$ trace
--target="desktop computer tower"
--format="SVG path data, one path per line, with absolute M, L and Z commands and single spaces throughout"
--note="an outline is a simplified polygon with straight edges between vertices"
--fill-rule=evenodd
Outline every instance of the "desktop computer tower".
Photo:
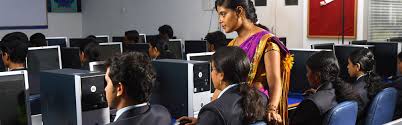
M 110 122 L 109 107 L 108 109 L 104 87 L 105 87 L 104 78 L 105 74 L 103 73 L 74 69 L 61 69 L 57 70 L 46 70 L 41 72 L 41 93 L 42 119 L 44 124 L 55 125 L 97 125 L 106 124 Z
M 211 85 L 209 81 L 210 79 L 210 72 L 209 63 L 206 61 L 191 61 L 171 59 L 153 60 L 153 65 L 157 73 L 157 81 L 154 87 L 153 92 L 151 98 L 151 103 L 156 104 L 160 104 L 166 107 L 174 118 L 178 118 L 182 116 L 196 116 L 202 107 L 211 101 L 211 93 L 210 91 Z

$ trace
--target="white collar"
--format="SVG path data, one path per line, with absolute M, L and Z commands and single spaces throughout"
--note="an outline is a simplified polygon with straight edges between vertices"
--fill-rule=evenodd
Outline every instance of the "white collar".
M 363 75 L 357 77 L 356 80 L 357 80 L 366 75 L 367 74 L 363 74 Z
M 125 112 L 132 109 L 139 107 L 142 107 L 148 105 L 148 103 L 142 103 L 140 104 L 128 106 L 118 110 L 116 113 L 116 118 L 115 116 L 114 121 L 116 121 L 120 115 L 121 115 Z
M 226 88 L 222 90 L 218 96 L 218 99 L 222 94 L 223 96 L 223 93 L 227 91 L 229 89 L 233 87 L 239 85 L 237 84 L 233 84 L 226 87 Z

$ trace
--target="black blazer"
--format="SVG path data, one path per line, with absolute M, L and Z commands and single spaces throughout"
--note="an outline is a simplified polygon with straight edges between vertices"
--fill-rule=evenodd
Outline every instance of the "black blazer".
M 304 99 L 298 106 L 293 116 L 291 116 L 291 122 L 290 120 L 291 125 L 322 125 L 323 120 L 325 117 L 325 115 L 329 110 L 337 105 L 335 90 L 333 87 L 332 83 L 328 82 L 326 83 L 325 83 L 318 89 L 316 93 L 309 96 Z
M 361 122 L 364 123 L 365 113 L 366 115 L 366 108 L 370 101 L 368 96 L 368 92 L 366 87 L 367 83 L 365 81 L 366 76 L 362 76 L 353 83 L 351 84 L 353 89 L 353 91 L 357 92 L 357 95 L 358 93 L 360 99 L 358 101 L 358 115 L 357 120 L 359 124 Z
M 240 95 L 238 90 L 240 85 L 231 88 L 221 95 L 221 97 L 211 102 L 203 107 L 202 108 L 198 116 L 198 123 L 196 124 L 203 125 L 243 125 L 243 109 L 241 105 L 241 102 L 242 96 Z M 263 104 L 265 108 L 266 106 L 268 101 L 267 96 L 257 90 L 259 94 L 263 97 Z M 262 121 L 265 119 L 262 117 L 257 120 Z
M 160 105 L 149 105 L 145 106 L 131 109 L 127 111 L 120 115 L 118 119 L 114 122 L 113 122 L 108 125 L 170 125 L 172 121 L 171 122 L 171 118 L 170 114 L 166 108 Z

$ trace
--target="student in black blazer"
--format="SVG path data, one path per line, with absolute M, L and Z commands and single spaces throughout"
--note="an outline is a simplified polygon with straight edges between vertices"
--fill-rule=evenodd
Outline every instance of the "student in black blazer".
M 300 103 L 291 119 L 290 124 L 293 125 L 321 125 L 326 114 L 330 109 L 334 107 L 339 103 L 346 100 L 358 100 L 358 95 L 352 91 L 351 87 L 346 83 L 339 78 L 339 74 L 340 70 L 339 67 L 338 62 L 333 52 L 322 51 L 317 53 L 313 55 L 308 59 L 306 63 L 307 73 L 307 77 L 310 84 L 314 89 L 311 95 L 308 96 Z
M 23 38 L 22 38 L 14 33 L 15 34 L 12 33 L 8 34 L 3 38 L 0 45 L 0 48 L 2 52 L 2 60 L 4 64 L 4 67 L 10 71 L 21 70 L 25 70 L 25 63 L 28 51 L 28 43 L 27 39 Z
M 358 102 L 359 105 L 358 110 L 358 124 L 362 123 L 365 117 L 364 114 L 366 114 L 366 108 L 369 104 L 370 100 L 381 90 L 383 85 L 385 85 L 381 83 L 381 78 L 374 72 L 375 66 L 375 61 L 374 54 L 368 49 L 364 48 L 355 51 L 350 54 L 348 60 L 348 73 L 350 77 L 355 79 L 356 80 L 352 83 L 351 83 L 353 90 L 359 94 L 360 98 Z
M 130 52 L 132 53 L 127 53 L 120 56 L 116 56 L 112 58 L 107 61 L 107 71 L 105 77 L 107 84 L 105 88 L 107 101 L 110 108 L 117 108 L 116 116 L 111 124 L 112 125 L 171 125 L 171 118 L 170 114 L 167 109 L 162 106 L 158 105 L 150 105 L 149 100 L 151 93 L 152 85 L 155 81 L 156 75 L 152 68 L 151 62 L 148 56 L 144 54 L 137 52 Z
M 238 47 L 222 47 L 213 54 L 211 58 L 212 71 L 211 72 L 211 77 L 215 88 L 222 91 L 217 99 L 202 107 L 198 116 L 198 119 L 187 117 L 183 117 L 178 120 L 182 122 L 185 121 L 191 122 L 187 124 L 213 125 L 238 125 L 249 124 L 258 121 L 264 121 L 267 104 L 267 96 L 258 91 L 252 86 L 247 85 L 246 81 L 248 73 L 250 69 L 250 63 L 246 55 L 242 49 Z

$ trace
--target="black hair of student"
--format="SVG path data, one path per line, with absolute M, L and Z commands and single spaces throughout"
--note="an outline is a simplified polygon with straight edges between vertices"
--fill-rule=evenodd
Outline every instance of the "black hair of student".
M 142 53 L 138 52 L 129 52 L 119 56 L 115 56 L 111 58 L 106 61 L 106 65 L 109 69 L 109 76 L 114 86 L 118 85 L 120 82 L 126 89 L 126 93 L 130 98 L 134 100 L 138 103 L 148 102 L 150 98 L 153 84 L 155 83 L 156 78 L 156 74 L 153 69 L 152 64 L 150 58 L 146 55 Z
M 125 36 L 129 42 L 130 41 L 131 41 L 135 43 L 138 43 L 139 39 L 139 32 L 136 30 L 129 30 L 131 31 L 127 31 L 125 32 Z
M 86 62 L 100 61 L 100 47 L 98 43 L 94 42 L 89 42 L 91 43 L 88 43 L 82 51 L 85 55 Z
M 169 25 L 165 24 L 165 25 L 159 27 L 158 29 L 159 33 L 163 34 L 167 34 L 169 38 L 169 39 L 173 39 L 174 36 L 173 35 L 174 33 L 172 27 Z
M 241 85 L 238 90 L 240 94 L 243 98 L 242 99 L 242 105 L 244 117 L 244 124 L 249 124 L 256 121 L 258 117 L 259 119 L 265 115 L 265 106 L 263 105 L 262 98 L 257 92 L 256 88 L 247 84 L 247 77 L 250 70 L 250 62 L 247 57 L 245 53 L 241 48 L 232 46 L 234 47 L 223 47 L 217 50 L 211 57 L 211 63 L 213 63 L 217 72 L 221 72 L 224 73 L 224 78 L 222 79 L 230 84 L 235 84 L 237 83 Z
M 10 41 L 18 39 L 19 40 L 25 41 L 27 44 L 29 40 L 28 41 L 28 37 L 25 33 L 19 32 L 11 32 L 13 33 L 9 33 L 4 36 L 1 41 Z
M 149 40 L 149 44 L 153 47 L 154 47 L 158 50 L 160 54 L 159 56 L 161 59 L 164 58 L 172 59 L 175 58 L 175 54 L 174 56 L 173 53 L 171 53 L 168 47 L 167 42 L 168 42 L 167 40 L 162 38 L 159 36 L 157 37 L 155 37 Z
M 402 60 L 402 53 L 401 51 L 398 55 L 398 58 L 401 62 Z
M 238 12 L 237 7 L 239 6 L 243 8 L 244 8 L 246 17 L 248 19 L 255 24 L 256 24 L 258 20 L 257 17 L 256 10 L 252 1 L 250 0 L 216 0 L 215 3 L 215 8 L 217 11 L 217 7 L 220 6 L 230 9 L 236 12 Z
M 8 54 L 11 61 L 11 62 L 15 63 L 24 64 L 27 56 L 28 50 L 28 42 L 24 40 L 20 39 L 7 39 L 3 41 L 2 41 L 0 46 L 3 56 L 4 56 L 6 52 Z
M 89 35 L 85 38 L 88 39 L 96 39 L 96 36 L 94 35 Z
M 30 45 L 28 46 L 32 47 L 47 46 L 46 38 L 44 34 L 40 33 L 36 33 L 30 36 Z
M 365 48 L 354 51 L 349 56 L 350 61 L 355 65 L 360 64 L 361 71 L 367 75 L 364 80 L 365 80 L 366 84 L 365 88 L 367 88 L 369 98 L 372 98 L 380 91 L 384 84 L 383 85 L 381 77 L 376 74 L 374 70 L 375 70 L 376 65 L 376 61 L 374 55 L 369 49 Z
M 223 32 L 219 31 L 215 31 L 215 32 L 208 33 L 205 38 L 209 44 L 210 44 L 214 45 L 214 49 L 216 50 L 224 46 L 227 46 L 228 43 L 227 43 L 225 34 Z
M 314 74 L 318 75 L 320 80 L 320 84 L 326 83 L 327 82 L 331 82 L 335 90 L 336 97 L 337 101 L 341 102 L 347 100 L 353 100 L 357 101 L 360 99 L 357 93 L 353 91 L 351 85 L 345 82 L 339 77 L 340 69 L 337 58 L 336 57 L 334 53 L 330 51 L 323 51 L 316 53 L 309 58 L 306 63 L 306 65 Z

